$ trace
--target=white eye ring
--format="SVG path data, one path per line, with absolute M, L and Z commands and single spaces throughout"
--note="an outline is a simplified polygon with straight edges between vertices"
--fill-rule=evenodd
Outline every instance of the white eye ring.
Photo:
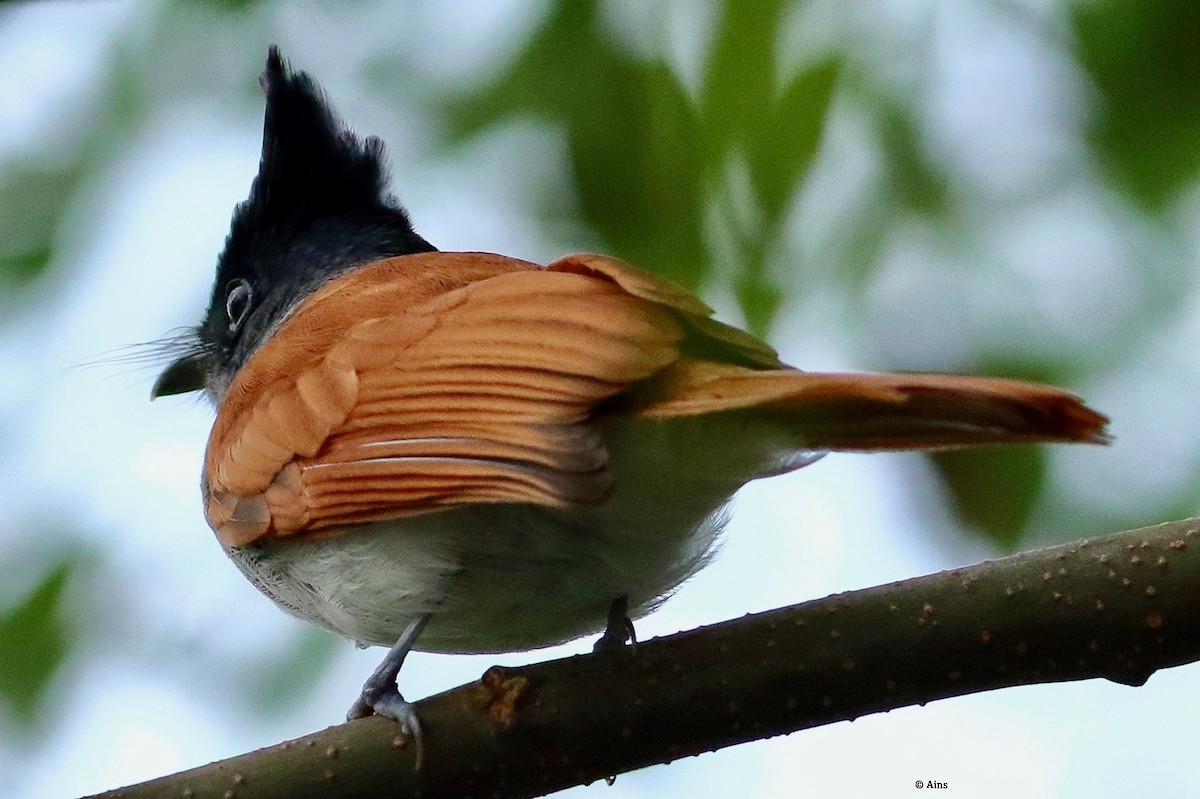
M 252 293 L 250 286 L 244 279 L 238 279 L 231 282 L 227 287 L 226 310 L 229 321 L 229 329 L 231 333 L 236 332 L 242 325 L 249 313 L 251 305 Z

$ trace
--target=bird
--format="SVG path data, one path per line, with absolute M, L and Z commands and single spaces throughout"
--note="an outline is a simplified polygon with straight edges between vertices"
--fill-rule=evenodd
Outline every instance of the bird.
M 1006 443 L 1105 443 L 1107 418 L 1066 390 L 1013 379 L 961 375 L 806 372 L 788 365 L 762 339 L 722 322 L 689 290 L 611 256 L 572 253 L 546 265 L 488 252 L 441 252 L 422 237 L 391 190 L 382 141 L 357 135 L 335 113 L 321 88 L 271 46 L 260 82 L 266 96 L 261 161 L 247 198 L 235 208 L 204 317 L 153 385 L 151 397 L 202 391 L 217 409 L 202 465 L 202 510 L 222 549 L 252 583 L 285 611 L 365 646 L 390 647 L 347 714 L 352 719 L 377 713 L 396 720 L 420 741 L 420 722 L 396 681 L 409 652 L 498 653 L 533 649 L 600 633 L 600 650 L 634 644 L 632 621 L 652 611 L 712 558 L 734 492 L 752 480 L 791 472 L 835 451 L 935 450 Z

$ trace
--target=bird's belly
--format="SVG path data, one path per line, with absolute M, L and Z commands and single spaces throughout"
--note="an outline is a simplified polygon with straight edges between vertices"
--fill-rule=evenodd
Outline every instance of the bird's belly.
M 473 653 L 525 650 L 550 645 L 603 630 L 612 600 L 627 595 L 632 618 L 647 614 L 706 562 L 723 520 L 719 501 L 697 514 L 683 514 L 671 530 L 621 518 L 608 509 L 561 511 L 519 505 L 479 505 L 352 528 L 337 537 L 227 550 L 230 556 L 252 582 L 286 611 L 364 644 L 391 645 L 414 616 L 428 612 L 432 617 L 415 648 L 422 651 Z

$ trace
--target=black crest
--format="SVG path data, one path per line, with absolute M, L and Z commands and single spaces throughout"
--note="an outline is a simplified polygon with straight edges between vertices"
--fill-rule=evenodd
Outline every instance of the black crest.
M 376 137 L 359 138 L 335 117 L 321 90 L 305 72 L 292 72 L 276 48 L 271 46 L 260 82 L 267 97 L 261 163 L 247 200 L 236 208 L 225 248 L 218 265 L 218 284 L 251 271 L 308 284 L 313 277 L 334 276 L 343 270 L 379 258 L 435 249 L 413 231 L 408 215 L 388 190 L 383 143 Z M 313 255 L 322 256 L 320 265 L 307 262 Z M 291 255 L 303 255 L 305 263 L 296 263 Z
M 219 257 L 211 301 L 198 331 L 196 348 L 167 369 L 154 387 L 155 396 L 205 387 L 218 402 L 231 378 L 273 328 L 299 302 L 324 283 L 352 269 L 383 258 L 435 250 L 414 231 L 406 211 L 388 191 L 383 143 L 376 137 L 359 138 L 334 115 L 321 90 L 306 73 L 292 71 L 276 47 L 271 47 L 260 82 L 267 97 L 261 161 L 247 200 L 236 207 L 223 252 Z

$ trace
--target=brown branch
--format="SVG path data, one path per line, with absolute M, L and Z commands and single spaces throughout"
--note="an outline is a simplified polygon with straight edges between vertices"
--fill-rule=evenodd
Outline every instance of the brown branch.
M 386 719 L 364 719 L 224 761 L 103 795 L 129 797 L 273 797 L 532 796 L 705 751 L 909 705 L 1002 687 L 1100 677 L 1139 686 L 1157 669 L 1200 660 L 1200 520 L 1191 519 L 1047 549 L 869 589 L 845 593 L 640 644 L 635 651 L 575 657 L 512 669 L 493 667 L 480 680 L 417 703 L 425 731 L 424 766 L 415 772 L 413 749 Z

